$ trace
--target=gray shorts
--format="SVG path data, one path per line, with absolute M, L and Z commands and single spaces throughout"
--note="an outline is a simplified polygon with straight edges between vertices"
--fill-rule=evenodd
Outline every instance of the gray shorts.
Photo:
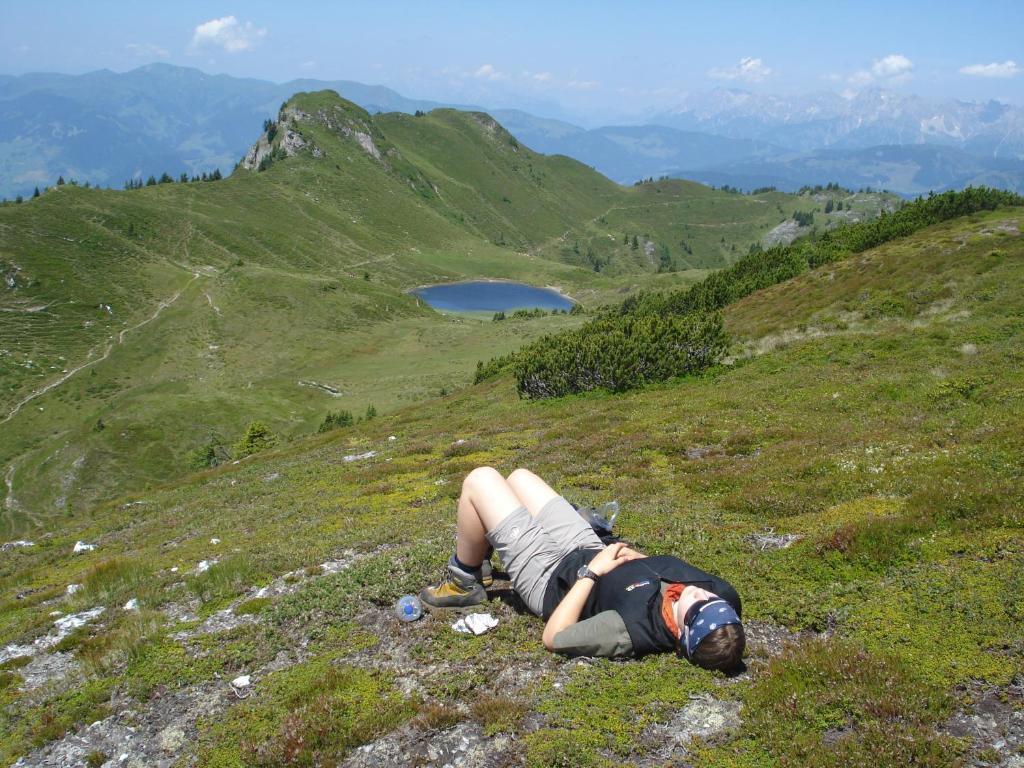
M 544 596 L 552 571 L 565 555 L 577 549 L 601 549 L 604 545 L 591 527 L 563 497 L 556 497 L 543 506 L 536 517 L 532 517 L 524 506 L 515 509 L 494 530 L 487 532 L 487 538 L 498 553 L 517 593 L 523 600 L 531 612 L 539 616 L 543 613 Z

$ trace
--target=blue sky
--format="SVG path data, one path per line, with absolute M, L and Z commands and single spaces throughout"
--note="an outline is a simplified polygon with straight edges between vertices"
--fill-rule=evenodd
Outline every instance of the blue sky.
M 642 115 L 672 106 L 687 93 L 725 86 L 779 94 L 882 86 L 933 98 L 990 99 L 1024 105 L 1024 2 L 895 2 L 823 0 L 816 2 L 503 2 L 251 2 L 239 3 L 177 2 L 7 2 L 0 28 L 0 74 L 40 71 L 79 73 L 101 68 L 124 71 L 155 60 L 196 67 L 208 72 L 284 81 L 296 78 L 349 79 L 386 85 L 408 96 L 496 107 L 513 106 L 541 113 L 590 118 L 587 122 Z

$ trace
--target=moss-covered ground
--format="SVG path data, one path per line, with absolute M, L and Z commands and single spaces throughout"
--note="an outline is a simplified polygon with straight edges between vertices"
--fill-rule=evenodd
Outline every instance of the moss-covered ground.
M 617 396 L 597 394 L 546 402 L 520 401 L 507 378 L 397 409 L 382 417 L 76 513 L 63 524 L 0 556 L 0 642 L 28 643 L 51 629 L 51 612 L 107 606 L 102 618 L 67 637 L 60 648 L 80 660 L 82 681 L 71 688 L 19 689 L 24 661 L 7 662 L 0 678 L 2 757 L 6 762 L 131 700 L 138 702 L 259 669 L 253 696 L 203 718 L 182 765 L 321 764 L 402 725 L 428 732 L 470 717 L 516 739 L 509 760 L 535 765 L 622 765 L 647 759 L 651 725 L 665 722 L 697 693 L 741 703 L 741 724 L 733 731 L 691 746 L 691 762 L 717 766 L 958 765 L 981 747 L 943 733 L 949 714 L 968 706 L 971 685 L 1006 686 L 1024 673 L 1024 562 L 1022 457 L 1024 453 L 1024 245 L 1019 208 L 943 224 L 755 294 L 725 311 L 734 346 L 733 360 L 707 375 Z M 436 578 L 452 544 L 455 500 L 463 474 L 479 464 L 531 467 L 576 502 L 621 501 L 621 534 L 650 553 L 672 552 L 727 578 L 739 588 L 751 627 L 776 628 L 795 640 L 785 648 L 757 645 L 742 676 L 726 679 L 668 657 L 581 664 L 545 655 L 540 643 L 541 622 L 495 602 L 499 630 L 476 639 L 454 634 L 439 615 L 407 626 L 389 617 L 392 601 Z M 231 606 L 248 622 L 220 632 L 193 634 L 198 624 Z M 766 547 L 757 535 L 796 535 L 788 548 Z M 78 539 L 98 544 L 96 551 L 71 556 Z M 336 572 L 314 567 L 339 557 L 347 564 Z M 203 573 L 193 573 L 202 560 L 217 562 Z M 135 596 L 140 612 L 120 608 Z M 172 622 L 185 605 L 195 614 Z M 373 449 L 373 458 L 345 460 Z

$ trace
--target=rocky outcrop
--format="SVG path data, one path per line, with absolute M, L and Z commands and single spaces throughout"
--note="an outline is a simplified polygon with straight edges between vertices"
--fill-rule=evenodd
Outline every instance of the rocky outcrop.
M 266 156 L 270 155 L 273 148 L 266 132 L 264 133 L 248 151 L 241 161 L 241 166 L 246 169 L 253 171 L 258 169 L 260 164 Z
M 277 121 L 269 132 L 264 132 L 241 160 L 241 167 L 251 170 L 258 170 L 265 158 L 277 159 L 282 154 L 286 157 L 292 157 L 306 150 L 315 158 L 324 157 L 324 151 L 303 135 L 299 127 L 301 123 L 315 122 L 344 137 L 352 140 L 373 159 L 387 166 L 384 156 L 392 156 L 398 153 L 392 146 L 382 153 L 378 139 L 374 139 L 375 130 L 368 122 L 341 107 L 321 108 L 315 115 L 289 104 L 280 111 Z

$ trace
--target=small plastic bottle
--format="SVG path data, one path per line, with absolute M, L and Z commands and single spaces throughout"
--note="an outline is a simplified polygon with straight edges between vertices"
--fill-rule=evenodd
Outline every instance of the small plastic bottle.
M 620 506 L 618 500 L 614 500 L 601 504 L 596 511 L 603 519 L 607 521 L 609 529 L 613 527 L 620 511 Z
M 395 609 L 396 614 L 401 621 L 410 622 L 417 620 L 422 616 L 423 612 L 422 606 L 420 600 L 414 595 L 404 595 L 396 602 Z

